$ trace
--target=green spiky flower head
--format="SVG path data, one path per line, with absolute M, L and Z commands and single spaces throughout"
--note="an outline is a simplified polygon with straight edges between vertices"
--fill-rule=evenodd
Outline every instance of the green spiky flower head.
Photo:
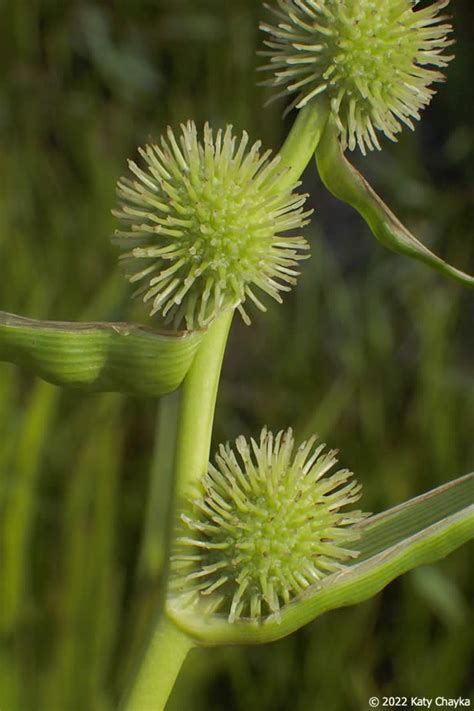
M 279 156 L 270 159 L 271 151 L 260 153 L 260 141 L 248 148 L 248 135 L 244 132 L 238 141 L 233 135 L 231 126 L 214 134 L 209 125 L 205 125 L 203 141 L 199 141 L 195 123 L 182 124 L 178 139 L 170 128 L 159 144 L 148 145 L 140 150 L 143 166 L 128 162 L 133 178 L 122 178 L 118 183 L 119 209 L 114 212 L 122 224 L 122 229 L 116 232 L 115 242 L 127 250 L 122 257 L 131 281 L 141 283 L 138 292 L 152 306 L 151 315 L 160 312 L 166 322 L 178 327 L 184 322 L 188 329 L 205 327 L 223 310 L 237 307 L 249 322 L 243 304 L 248 298 L 264 311 L 264 306 L 255 292 L 259 289 L 281 302 L 280 292 L 290 290 L 297 277 L 296 263 L 305 257 L 308 246 L 303 238 L 291 233 L 307 224 L 310 213 L 302 208 L 307 196 L 293 192 L 297 185 L 281 190 L 278 185 L 282 172 L 278 170 Z
M 236 453 L 228 444 L 219 448 L 215 466 L 210 465 L 199 492 L 182 514 L 172 556 L 170 605 L 174 612 L 196 610 L 204 614 L 225 614 L 230 622 L 242 618 L 258 620 L 272 613 L 278 615 L 280 608 L 329 573 L 339 570 L 358 553 L 346 544 L 359 538 L 357 529 L 352 527 L 365 516 L 359 511 L 342 512 L 342 509 L 358 500 L 360 487 L 347 469 L 327 474 L 336 462 L 334 450 L 324 453 L 324 443 L 315 447 L 316 436 L 295 449 L 292 431 L 280 432 L 275 436 L 264 428 L 259 443 L 240 437 L 236 440 Z
M 265 43 L 269 50 L 262 53 L 271 59 L 263 69 L 270 69 L 275 75 L 266 84 L 286 87 L 278 96 L 291 92 L 297 95 L 291 107 L 301 108 L 318 95 L 326 96 L 340 132 L 343 147 L 352 150 L 358 145 L 364 154 L 367 149 L 380 148 L 377 132 L 381 132 L 394 141 L 403 124 L 413 128 L 413 119 L 419 119 L 421 110 L 428 105 L 434 93 L 432 84 L 443 80 L 443 75 L 439 70 L 446 67 L 452 57 L 442 53 L 452 42 L 448 37 L 453 29 L 439 12 L 449 4 L 449 0 L 439 0 L 424 8 L 416 10 L 419 0 L 276 0 L 276 4 L 269 8 L 279 21 L 274 25 L 263 23 L 260 28 L 270 36 Z

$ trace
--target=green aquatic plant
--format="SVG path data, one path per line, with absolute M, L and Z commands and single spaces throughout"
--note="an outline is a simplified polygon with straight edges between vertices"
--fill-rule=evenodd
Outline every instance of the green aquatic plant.
M 433 93 L 431 84 L 442 79 L 436 67 L 445 67 L 451 57 L 443 54 L 451 29 L 440 15 L 444 0 L 417 11 L 409 0 L 386 0 L 376 5 L 372 0 L 277 0 L 278 26 L 263 25 L 271 55 L 269 67 L 276 72 L 272 85 L 285 85 L 300 112 L 283 146 L 273 160 L 257 141 L 249 147 L 245 131 L 237 140 L 230 127 L 215 131 L 206 123 L 201 140 L 194 122 L 183 125 L 179 136 L 170 128 L 162 139 L 139 150 L 142 163 L 129 162 L 130 175 L 117 183 L 119 228 L 112 241 L 126 251 L 120 256 L 130 281 L 137 284 L 159 327 L 150 329 L 122 323 L 36 321 L 0 313 L 0 358 L 27 367 L 50 382 L 87 391 L 112 391 L 138 396 L 164 396 L 180 388 L 179 401 L 161 398 L 160 409 L 172 455 L 165 467 L 157 460 L 150 485 L 152 493 L 141 554 L 145 563 L 155 552 L 156 483 L 164 482 L 166 509 L 159 542 L 163 592 L 159 614 L 146 649 L 121 703 L 124 711 L 162 710 L 188 651 L 195 645 L 264 643 L 286 636 L 326 611 L 367 600 L 403 572 L 445 556 L 473 537 L 472 476 L 462 477 L 379 514 L 370 516 L 350 507 L 361 497 L 361 488 L 346 469 L 330 473 L 337 459 L 312 437 L 296 448 L 291 428 L 274 436 L 265 428 L 258 439 L 237 438 L 234 448 L 223 444 L 209 465 L 211 436 L 222 361 L 235 310 L 249 323 L 246 307 L 249 301 L 265 311 L 256 289 L 277 300 L 296 283 L 299 262 L 309 255 L 305 236 L 292 235 L 306 226 L 311 212 L 303 207 L 307 196 L 296 192 L 302 172 L 315 156 L 318 172 L 328 189 L 358 210 L 378 239 L 392 249 L 422 261 L 463 284 L 473 286 L 474 279 L 435 256 L 411 235 L 346 159 L 344 149 L 379 147 L 376 130 L 391 138 L 427 104 Z

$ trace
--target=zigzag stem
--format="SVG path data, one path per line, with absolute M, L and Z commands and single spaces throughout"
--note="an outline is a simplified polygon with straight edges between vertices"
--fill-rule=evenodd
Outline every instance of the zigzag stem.
M 192 482 L 197 480 L 207 471 L 215 407 L 223 357 L 234 310 L 229 309 L 220 315 L 206 333 L 184 382 L 179 417 L 174 474 L 177 497 L 182 496 Z M 162 614 L 154 631 L 128 695 L 120 706 L 123 711 L 149 711 L 151 698 L 153 708 L 159 711 L 165 704 L 179 670 L 194 642 Z M 282 177 L 283 188 L 298 179 L 312 158 L 327 120 L 327 112 L 316 102 L 300 113 L 281 150 L 281 166 L 289 169 Z M 170 655 L 170 665 L 163 665 L 163 659 Z

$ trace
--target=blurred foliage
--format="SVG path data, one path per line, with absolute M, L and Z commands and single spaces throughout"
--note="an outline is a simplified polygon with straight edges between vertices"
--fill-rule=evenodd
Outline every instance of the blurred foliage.
M 277 149 L 292 118 L 281 122 L 281 105 L 261 109 L 267 94 L 256 85 L 258 19 L 266 13 L 258 0 L 124 0 L 100 4 L 46 0 L 3 0 L 0 4 L 0 309 L 32 317 L 62 319 L 130 319 L 146 322 L 145 310 L 129 301 L 130 290 L 116 270 L 116 255 L 109 243 L 115 182 L 139 144 L 159 135 L 165 126 L 191 117 L 221 126 L 228 122 Z M 469 470 L 474 455 L 473 321 L 472 296 L 423 267 L 381 250 L 356 215 L 327 195 L 310 168 L 304 182 L 317 211 L 310 232 L 314 258 L 306 264 L 299 286 L 282 307 L 270 306 L 268 315 L 256 315 L 251 329 L 235 323 L 227 354 L 215 428 L 215 442 L 257 432 L 264 423 L 275 429 L 293 424 L 300 438 L 315 431 L 341 450 L 341 459 L 365 485 L 365 509 L 379 511 Z M 130 626 L 142 598 L 134 580 L 154 434 L 155 402 L 108 395 L 76 396 L 40 382 L 14 367 L 0 364 L 0 706 L 3 711 L 105 711 L 112 708 L 130 660 Z M 371 694 L 467 696 L 473 623 L 467 602 L 473 591 L 472 559 L 464 548 L 435 568 L 421 569 L 393 584 L 372 602 L 329 614 L 294 636 L 263 648 L 193 651 L 169 704 L 175 711 L 320 709 L 335 711 L 364 709 Z M 451 9 L 457 29 L 456 62 L 417 131 L 358 164 L 418 235 L 448 260 L 473 271 L 474 140 L 472 79 L 474 8 L 470 0 L 457 0 Z

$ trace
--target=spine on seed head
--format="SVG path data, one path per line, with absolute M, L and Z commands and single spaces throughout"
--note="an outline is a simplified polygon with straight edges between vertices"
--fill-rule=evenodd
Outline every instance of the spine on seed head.
M 129 165 L 131 175 L 120 179 L 117 188 L 119 207 L 113 212 L 122 224 L 113 241 L 126 250 L 121 258 L 131 282 L 139 285 L 137 292 L 151 307 L 151 315 L 159 314 L 176 329 L 183 324 L 189 329 L 204 328 L 223 310 L 237 307 L 248 324 L 247 303 L 252 302 L 258 309 L 265 310 L 260 294 L 264 293 L 277 300 L 296 283 L 298 262 L 308 256 L 308 245 L 304 238 L 294 233 L 306 225 L 311 212 L 304 209 L 306 195 L 295 192 L 299 184 L 280 190 L 279 156 L 271 158 L 271 151 L 262 151 L 259 141 L 250 146 L 246 131 L 238 138 L 233 135 L 231 126 L 214 133 L 207 123 L 201 140 L 193 122 L 189 121 L 178 136 L 169 128 L 160 142 L 140 149 L 141 166 L 130 160 Z
M 262 23 L 261 28 L 267 37 L 265 43 L 267 50 L 261 53 L 269 60 L 262 70 L 271 72 L 272 78 L 263 83 L 281 90 L 275 97 L 289 95 L 294 97 L 289 108 L 301 108 L 319 96 L 326 97 L 339 130 L 343 147 L 353 150 L 358 146 L 362 152 L 380 147 L 379 133 L 394 141 L 403 124 L 413 129 L 422 109 L 429 104 L 435 92 L 432 85 L 445 79 L 442 72 L 453 57 L 443 52 L 454 42 L 450 38 L 452 28 L 442 10 L 449 4 L 449 0 L 439 0 L 424 8 L 416 9 L 419 0 L 277 0 L 268 7 L 275 19 L 274 24 Z
M 325 444 L 317 444 L 314 436 L 296 448 L 291 429 L 274 435 L 265 428 L 258 441 L 238 437 L 233 449 L 229 444 L 220 446 L 214 464 L 210 466 L 196 495 L 191 497 L 180 516 L 171 563 L 170 604 L 175 610 L 196 611 L 205 615 L 226 615 L 230 623 L 242 618 L 257 621 L 271 614 L 278 616 L 281 608 L 295 599 L 305 590 L 329 574 L 343 569 L 358 554 L 352 544 L 359 536 L 356 525 L 367 515 L 358 510 L 344 510 L 359 500 L 361 488 L 348 470 L 331 471 L 336 462 L 335 451 L 324 452 Z

